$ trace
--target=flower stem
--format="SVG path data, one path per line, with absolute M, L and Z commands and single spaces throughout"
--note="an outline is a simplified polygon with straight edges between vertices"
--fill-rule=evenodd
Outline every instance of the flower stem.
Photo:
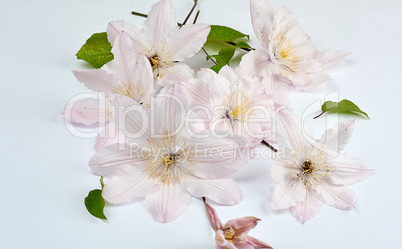
M 181 26 L 186 24 L 189 18 L 193 12 L 198 2 L 198 0 L 194 0 L 194 4 L 192 8 L 187 16 L 184 21 L 182 25 Z
M 194 19 L 193 24 L 195 24 L 198 18 L 200 11 L 201 10 L 198 10 Z
M 313 118 L 314 119 L 315 119 L 323 115 L 325 112 L 322 112 L 322 113 Z
M 265 145 L 269 148 L 274 152 L 276 153 L 278 150 L 274 148 L 274 147 L 264 140 L 263 139 L 261 143 Z
M 248 52 L 253 50 L 254 49 L 246 48 L 239 48 L 241 49 Z M 225 42 L 228 44 L 234 46 L 236 46 L 236 43 L 232 42 Z
M 146 18 L 147 18 L 147 15 L 145 14 L 133 11 L 132 10 L 131 14 L 139 16 Z

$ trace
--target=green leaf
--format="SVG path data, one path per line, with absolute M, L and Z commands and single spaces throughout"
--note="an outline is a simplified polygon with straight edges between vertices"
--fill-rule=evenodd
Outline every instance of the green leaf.
M 232 58 L 234 56 L 235 50 L 237 48 L 233 47 L 228 47 L 221 49 L 218 54 L 220 55 L 219 56 L 223 57 L 225 61 L 224 62 L 227 64 L 229 64 L 229 62 Z M 223 63 L 223 61 L 221 62 Z
M 219 73 L 220 70 L 223 66 L 227 65 L 222 63 L 220 64 L 215 65 L 210 68 L 211 69 L 217 73 Z
M 210 41 L 217 41 L 232 42 L 237 39 L 239 38 L 243 38 L 247 37 L 247 39 L 249 39 L 249 35 L 244 34 L 238 31 L 228 27 L 224 26 L 215 25 L 211 25 L 211 30 L 208 36 L 207 40 Z
M 85 205 L 89 213 L 98 218 L 107 220 L 106 216 L 105 216 L 103 211 L 105 204 L 105 202 L 102 196 L 102 192 L 103 188 L 104 188 L 103 177 L 100 178 L 101 187 L 102 189 L 97 189 L 90 191 L 88 195 L 85 199 Z
M 253 48 L 246 43 L 247 42 L 241 41 L 237 43 L 236 46 L 236 47 L 241 48 L 247 48 L 251 49 Z
M 105 216 L 103 211 L 105 204 L 105 202 L 102 196 L 102 190 L 98 189 L 97 189 L 90 191 L 88 195 L 85 199 L 85 205 L 89 213 L 98 218 L 107 220 L 106 216 Z
M 85 61 L 92 65 L 93 67 L 98 68 L 102 67 L 103 65 L 112 60 L 113 60 L 114 56 L 111 52 L 112 47 L 107 38 L 106 32 L 101 33 L 96 33 L 91 36 L 76 54 L 77 58 Z
M 322 115 L 323 113 L 328 112 L 344 113 L 355 114 L 361 114 L 365 116 L 369 119 L 369 117 L 367 113 L 362 111 L 359 107 L 352 102 L 348 100 L 345 99 L 339 102 L 327 101 L 322 105 L 322 114 L 321 114 L 314 118 L 316 118 Z

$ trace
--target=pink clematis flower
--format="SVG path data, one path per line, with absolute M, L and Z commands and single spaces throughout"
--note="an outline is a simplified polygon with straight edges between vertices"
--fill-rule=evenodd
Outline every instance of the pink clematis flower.
M 272 248 L 271 246 L 253 237 L 248 235 L 248 232 L 256 226 L 260 219 L 253 217 L 249 216 L 230 220 L 223 225 L 217 214 L 215 209 L 212 207 L 203 199 L 210 224 L 216 234 L 215 237 L 216 249 L 239 249 L 268 248 Z
M 256 35 L 264 49 L 258 49 L 243 56 L 240 66 L 246 72 L 264 76 L 271 74 L 277 75 L 279 79 L 293 85 L 299 89 L 304 89 L 310 86 L 319 84 L 330 79 L 329 75 L 323 71 L 338 60 L 343 58 L 350 53 L 340 51 L 330 50 L 318 51 L 312 47 L 311 39 L 301 28 L 297 23 L 297 19 L 293 19 L 292 14 L 285 5 L 275 12 L 267 0 L 251 0 L 251 15 L 253 27 Z
M 264 137 L 269 136 L 270 132 L 270 124 L 272 113 L 272 109 L 274 104 L 270 95 L 265 94 L 263 85 L 257 77 L 244 76 L 240 75 L 233 69 L 228 66 L 224 66 L 219 72 L 219 75 L 210 69 L 201 69 L 198 74 L 198 79 L 192 79 L 185 82 L 181 85 L 186 92 L 191 97 L 194 108 L 203 107 L 209 110 L 206 112 L 207 128 L 217 132 L 217 136 L 226 137 L 226 136 L 247 138 L 255 144 L 259 144 Z
M 172 5 L 171 0 L 162 0 L 152 6 L 147 19 L 143 25 L 142 30 L 140 30 L 134 25 L 126 21 L 114 21 L 108 24 L 107 32 L 109 41 L 113 45 L 117 36 L 124 30 L 130 35 L 136 54 L 146 56 L 152 66 L 154 78 L 162 87 L 172 82 L 179 82 L 193 77 L 193 70 L 188 66 L 179 62 L 191 57 L 199 51 L 205 43 L 210 30 L 210 26 L 206 24 L 186 24 L 179 28 L 177 23 L 175 10 Z
M 280 126 L 283 130 L 284 135 L 282 139 L 278 139 L 278 144 L 285 146 L 285 155 L 280 158 L 274 158 L 273 166 L 271 169 L 271 176 L 273 180 L 272 189 L 272 193 L 269 198 L 271 209 L 276 210 L 289 208 L 291 213 L 303 223 L 318 214 L 324 203 L 340 209 L 351 209 L 355 207 L 356 203 L 356 197 L 352 190 L 346 186 L 362 181 L 373 171 L 366 167 L 361 161 L 339 153 L 348 142 L 353 130 L 354 121 L 347 121 L 339 123 L 336 129 L 331 129 L 327 130 L 320 140 L 314 140 L 308 141 L 307 136 L 312 137 L 312 131 L 308 128 L 304 136 L 302 129 L 301 118 L 286 111 L 280 113 Z
M 176 219 L 184 213 L 191 201 L 192 196 L 199 197 L 205 196 L 209 199 L 224 205 L 232 205 L 238 203 L 241 198 L 241 193 L 234 180 L 224 178 L 237 171 L 246 164 L 248 158 L 242 158 L 237 155 L 237 149 L 241 150 L 246 146 L 242 139 L 216 139 L 212 137 L 200 139 L 189 136 L 184 128 L 185 117 L 188 106 L 179 87 L 174 84 L 164 88 L 156 97 L 150 111 L 137 104 L 129 106 L 131 104 L 124 98 L 117 98 L 121 105 L 126 107 L 127 112 L 125 117 L 123 131 L 128 138 L 128 144 L 121 149 L 121 144 L 107 146 L 92 157 L 89 164 L 94 173 L 108 178 L 102 193 L 105 200 L 111 203 L 127 203 L 139 197 L 144 199 L 148 210 L 159 222 L 170 222 Z
M 117 37 L 115 45 L 112 50 L 114 56 L 113 60 L 100 69 L 94 69 L 82 71 L 72 71 L 79 82 L 84 83 L 86 87 L 96 92 L 100 92 L 106 98 L 111 94 L 117 94 L 125 96 L 145 106 L 149 106 L 151 97 L 154 92 L 153 84 L 152 71 L 147 58 L 143 56 L 137 56 L 135 52 L 130 38 L 127 33 L 123 32 Z M 67 111 L 69 115 L 65 114 L 65 118 L 70 119 L 74 122 L 90 125 L 105 120 L 110 116 L 113 116 L 108 107 L 110 102 L 107 98 L 105 101 L 107 107 L 103 106 L 105 112 L 100 112 L 99 108 L 100 102 L 94 99 L 85 99 L 77 102 L 77 105 Z
M 87 125 L 91 125 L 97 123 L 105 123 L 109 129 L 103 129 L 100 133 L 95 146 L 97 151 L 109 144 L 116 143 L 122 135 L 113 129 L 115 125 L 115 109 L 111 104 L 109 96 L 114 97 L 114 94 L 125 96 L 133 102 L 141 104 L 146 108 L 149 108 L 151 97 L 154 92 L 152 70 L 147 58 L 144 56 L 137 56 L 130 38 L 126 32 L 122 32 L 116 39 L 112 52 L 114 55 L 114 60 L 106 64 L 100 69 L 96 69 L 81 71 L 73 71 L 76 78 L 91 90 L 101 93 L 102 97 L 99 99 L 85 99 L 68 104 L 63 112 L 65 118 L 73 122 Z

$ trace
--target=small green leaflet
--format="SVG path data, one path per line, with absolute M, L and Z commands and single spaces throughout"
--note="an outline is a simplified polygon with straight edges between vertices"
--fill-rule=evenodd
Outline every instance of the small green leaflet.
M 207 56 L 207 60 L 211 57 L 215 58 L 218 64 L 211 67 L 211 69 L 218 73 L 219 71 L 223 66 L 228 65 L 230 60 L 231 60 L 234 55 L 236 47 L 227 47 L 222 49 L 221 49 L 218 54 L 218 55 Z
M 317 118 L 326 112 L 346 113 L 353 114 L 361 114 L 365 116 L 369 119 L 369 118 L 368 114 L 364 112 L 356 105 L 352 102 L 348 100 L 345 99 L 339 102 L 327 101 L 322 105 L 322 113 L 313 119 Z
M 247 39 L 249 39 L 249 35 L 244 34 L 238 31 L 228 27 L 224 26 L 214 25 L 210 25 L 211 29 L 207 39 L 209 41 L 217 41 L 232 42 L 237 39 L 239 38 L 243 38 L 247 37 Z
M 105 216 L 103 211 L 105 204 L 105 202 L 102 196 L 102 191 L 104 186 L 103 181 L 103 177 L 101 177 L 100 182 L 101 182 L 102 190 L 101 189 L 97 189 L 90 191 L 88 195 L 85 199 L 85 205 L 89 213 L 98 218 L 107 220 L 106 216 Z
M 101 33 L 96 33 L 91 36 L 76 54 L 77 58 L 85 61 L 92 65 L 93 67 L 98 68 L 102 67 L 103 65 L 112 60 L 113 60 L 114 56 L 111 52 L 112 47 L 107 38 L 106 32 Z

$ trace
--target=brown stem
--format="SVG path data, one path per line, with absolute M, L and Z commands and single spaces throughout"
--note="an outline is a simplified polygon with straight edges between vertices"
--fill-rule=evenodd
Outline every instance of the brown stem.
M 206 202 L 206 198 L 204 197 L 202 197 L 203 202 L 205 203 Z
M 216 65 L 218 65 L 218 63 L 211 57 L 210 56 L 204 48 L 203 46 L 202 49 L 204 52 L 209 58 L 209 60 L 210 60 Z
M 193 23 L 194 25 L 197 21 L 198 17 L 200 13 L 200 10 L 198 10 L 194 19 Z
M 239 48 L 241 49 L 248 52 L 253 50 L 254 49 L 244 48 Z M 228 44 L 234 46 L 236 46 L 236 43 L 232 42 L 225 42 Z
M 313 118 L 314 119 L 315 119 L 323 115 L 325 112 L 322 112 L 322 113 Z
M 184 21 L 182 25 L 181 26 L 186 24 L 189 18 L 193 12 L 198 2 L 198 0 L 194 0 L 194 4 L 192 8 L 187 16 Z
M 274 148 L 274 147 L 264 140 L 263 139 L 261 143 L 265 145 L 269 148 L 274 152 L 276 153 L 278 150 Z
M 143 17 L 147 18 L 147 15 L 145 14 L 133 11 L 132 10 L 131 14 Z

